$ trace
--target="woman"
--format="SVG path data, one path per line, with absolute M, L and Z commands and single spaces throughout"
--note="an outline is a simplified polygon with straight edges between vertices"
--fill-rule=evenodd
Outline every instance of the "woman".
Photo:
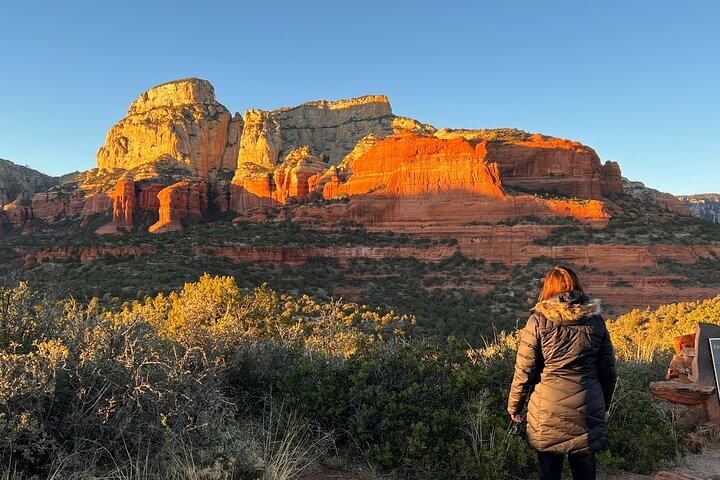
M 508 410 L 514 422 L 522 422 L 521 412 L 529 395 L 527 435 L 530 445 L 538 450 L 540 480 L 560 480 L 565 453 L 567 454 L 574 480 L 595 479 L 595 453 L 607 446 L 606 424 L 616 380 L 615 357 L 608 331 L 600 314 L 600 302 L 587 298 L 576 274 L 569 268 L 559 266 L 553 268 L 546 276 L 543 289 L 522 334 L 518 350 L 515 371 L 508 402 Z

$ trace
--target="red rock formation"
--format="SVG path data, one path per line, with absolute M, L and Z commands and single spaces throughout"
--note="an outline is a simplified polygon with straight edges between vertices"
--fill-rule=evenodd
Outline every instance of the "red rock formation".
M 93 261 L 99 258 L 110 256 L 125 256 L 138 257 L 149 254 L 156 253 L 157 249 L 153 247 L 125 246 L 115 247 L 106 246 L 98 247 L 82 247 L 70 246 L 68 247 L 55 247 L 29 253 L 24 256 L 24 265 L 26 268 L 44 262 L 66 261 L 72 258 L 77 258 L 83 264 Z
M 547 200 L 531 195 L 507 195 L 503 187 L 497 164 L 488 162 L 487 141 L 471 142 L 461 137 L 444 139 L 425 135 L 406 134 L 388 137 L 365 147 L 362 153 L 351 155 L 338 167 L 308 179 L 309 186 L 321 189 L 325 199 L 350 198 L 348 203 L 319 209 L 312 207 L 299 208 L 293 215 L 299 220 L 322 219 L 328 224 L 343 220 L 356 221 L 367 225 L 395 229 L 415 223 L 457 225 L 480 221 L 494 222 L 532 215 L 543 217 L 570 216 L 585 221 L 604 222 L 610 217 L 604 204 L 596 200 Z
M 86 217 L 95 213 L 107 214 L 111 212 L 113 207 L 113 200 L 110 193 L 102 192 L 97 192 L 86 195 L 80 199 L 82 206 L 82 210 L 79 212 L 74 212 L 71 214 L 81 214 Z
M 8 204 L 4 205 L 0 214 L 0 224 L 5 225 L 11 229 L 23 224 L 32 218 L 32 210 L 31 203 L 26 200 L 16 200 Z
M 139 99 L 131 104 L 126 117 L 113 126 L 107 135 L 105 145 L 97 152 L 98 169 L 106 171 L 121 169 L 127 170 L 146 164 L 150 164 L 163 160 L 170 160 L 191 168 L 204 180 L 208 180 L 223 169 L 235 169 L 239 137 L 243 121 L 237 116 L 233 118 L 225 107 L 216 101 L 213 87 L 208 81 L 195 78 L 188 78 L 159 85 L 141 94 Z
M 115 189 L 110 192 L 110 195 L 113 200 L 113 218 L 110 223 L 96 230 L 96 234 L 114 234 L 122 230 L 128 231 L 132 229 L 133 225 L 133 215 L 136 204 L 135 184 L 131 175 L 125 174 L 119 179 Z
M 488 150 L 492 159 L 498 163 L 501 177 L 507 185 L 530 190 L 542 190 L 559 193 L 570 197 L 585 198 L 596 198 L 622 193 L 622 186 L 618 182 L 619 171 L 612 166 L 603 167 L 594 150 L 579 143 L 558 139 L 546 139 L 540 135 L 534 135 L 532 140 L 515 143 L 489 143 Z M 606 180 L 604 174 L 610 175 Z
M 143 183 L 139 185 L 136 183 L 137 190 L 136 197 L 136 206 L 137 210 L 146 211 L 157 211 L 160 207 L 160 201 L 157 195 L 167 186 L 159 183 Z
M 207 208 L 207 187 L 205 183 L 192 183 L 185 181 L 176 183 L 165 188 L 157 195 L 160 202 L 159 215 L 159 221 L 150 227 L 149 231 L 153 233 L 160 233 L 183 230 L 182 221 L 196 222 L 202 219 L 203 213 Z
M 619 166 L 614 162 L 602 163 L 594 150 L 578 142 L 510 129 L 478 130 L 451 130 L 443 129 L 434 134 L 440 138 L 464 138 L 474 142 L 488 141 L 488 162 L 498 162 L 500 175 L 505 185 L 509 187 L 517 187 L 524 190 L 556 192 L 569 197 L 588 198 L 612 197 L 623 192 Z
M 501 184 L 496 165 L 487 163 L 485 159 L 487 152 L 484 143 L 474 146 L 462 139 L 442 140 L 430 136 L 410 135 L 401 135 L 384 138 L 348 165 L 352 172 L 343 183 L 331 182 L 325 185 L 323 192 L 324 198 L 332 198 L 343 195 L 356 195 L 372 193 L 378 196 L 397 198 L 439 195 L 462 196 L 488 196 L 502 199 L 506 197 Z
M 126 174 L 119 180 L 115 189 L 112 193 L 113 202 L 113 219 L 120 228 L 132 229 L 133 223 L 133 214 L 136 202 L 134 181 L 132 176 Z
M 314 192 L 318 185 L 317 176 L 327 169 L 327 165 L 320 156 L 313 152 L 309 147 L 305 146 L 294 150 L 288 154 L 285 160 L 275 168 L 269 168 L 250 163 L 246 163 L 239 166 L 230 188 L 232 209 L 239 212 L 259 206 L 269 206 L 307 201 Z

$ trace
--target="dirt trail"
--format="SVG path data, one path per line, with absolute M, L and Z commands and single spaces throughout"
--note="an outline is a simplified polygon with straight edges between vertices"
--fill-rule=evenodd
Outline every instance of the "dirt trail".
M 713 475 L 720 475 L 720 444 L 710 444 L 701 454 L 688 454 L 678 466 L 666 469 L 669 472 L 679 474 L 691 475 L 705 480 L 710 478 Z M 362 474 L 327 472 L 315 472 L 302 475 L 301 480 L 393 480 L 392 477 L 370 474 L 369 472 Z M 597 478 L 600 480 L 653 480 L 656 475 L 644 475 L 630 474 L 608 475 L 600 473 Z M 565 475 L 562 480 L 571 480 L 570 475 Z M 532 477 L 527 480 L 533 480 L 537 477 Z
M 672 473 L 689 475 L 704 479 L 708 479 L 712 475 L 720 475 L 720 444 L 710 444 L 701 454 L 688 454 L 683 460 L 681 464 L 676 467 L 665 470 Z M 598 475 L 599 480 L 652 480 L 654 475 L 649 476 L 629 474 L 606 476 Z

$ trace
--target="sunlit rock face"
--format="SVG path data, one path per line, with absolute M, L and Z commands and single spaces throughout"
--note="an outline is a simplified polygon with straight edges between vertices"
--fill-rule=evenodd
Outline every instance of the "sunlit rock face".
M 623 190 L 619 166 L 614 162 L 602 163 L 596 152 L 591 148 L 573 141 L 510 129 L 476 130 L 452 130 L 442 129 L 435 134 L 440 138 L 464 138 L 473 142 L 486 141 L 489 154 L 494 162 L 498 163 L 499 171 L 504 183 L 509 187 L 516 187 L 523 190 L 550 192 L 577 198 L 598 198 L 622 194 Z
M 317 184 L 307 186 L 305 179 L 296 180 L 299 173 L 301 177 L 307 172 L 314 176 L 341 162 L 361 145 L 369 145 L 384 137 L 402 132 L 434 132 L 434 128 L 411 119 L 394 116 L 389 102 L 386 96 L 376 95 L 345 100 L 309 102 L 298 106 L 271 111 L 249 110 L 245 113 L 243 130 L 237 160 L 238 167 L 232 182 L 230 204 L 231 210 L 242 211 L 256 206 L 286 203 L 288 198 L 300 200 L 316 190 Z M 288 183 L 299 181 L 299 192 L 290 192 Z M 300 154 L 307 158 L 298 165 L 295 158 Z
M 603 221 L 610 217 L 603 202 L 596 200 L 577 201 L 558 199 L 548 200 L 531 195 L 506 193 L 498 163 L 489 152 L 487 141 L 471 142 L 462 137 L 440 138 L 429 135 L 402 134 L 387 137 L 368 146 L 361 146 L 362 152 L 351 156 L 340 166 L 327 171 L 316 184 L 322 184 L 322 196 L 327 199 L 349 198 L 349 202 L 329 210 L 328 215 L 340 215 L 335 219 L 328 218 L 329 222 L 340 220 L 343 215 L 354 221 L 375 226 L 405 225 L 411 223 L 434 225 L 461 225 L 468 222 L 481 221 L 491 222 L 531 215 L 542 217 L 569 216 L 585 221 Z
M 286 156 L 285 160 L 274 168 L 270 168 L 252 163 L 244 163 L 239 165 L 231 186 L 232 208 L 237 211 L 242 211 L 259 206 L 269 206 L 292 203 L 300 203 L 310 200 L 311 196 L 316 193 L 317 182 L 314 181 L 316 177 L 327 170 L 328 166 L 322 157 L 310 147 L 305 146 L 292 151 Z
M 127 116 L 112 127 L 97 155 L 98 169 L 84 173 L 74 192 L 43 191 L 7 208 L 2 221 L 14 224 L 38 217 L 50 221 L 67 216 L 87 216 L 98 213 L 112 214 L 112 220 L 98 233 L 118 233 L 133 228 L 133 216 L 140 211 L 146 222 L 155 211 L 160 219 L 151 229 L 159 232 L 182 228 L 182 224 L 202 218 L 211 206 L 216 212 L 245 212 L 254 208 L 307 203 L 316 200 L 351 199 L 347 207 L 334 206 L 332 217 L 345 209 L 348 219 L 373 225 L 404 221 L 428 222 L 438 216 L 456 221 L 495 221 L 529 215 L 568 216 L 584 220 L 608 219 L 610 209 L 605 204 L 623 193 L 622 178 L 616 162 L 603 163 L 592 149 L 576 142 L 509 129 L 483 130 L 439 130 L 412 119 L 394 115 L 387 96 L 373 95 L 338 101 L 317 101 L 271 111 L 251 110 L 233 117 L 216 99 L 214 89 L 208 81 L 190 77 L 150 88 L 129 106 Z M 532 194 L 540 192 L 557 193 L 559 198 L 548 200 Z
M 133 176 L 127 173 L 119 179 L 115 188 L 109 193 L 113 203 L 113 218 L 110 223 L 99 228 L 96 232 L 98 234 L 114 234 L 131 230 L 133 226 L 133 216 L 136 206 L 137 201 L 134 181 Z
M 232 118 L 229 111 L 216 100 L 213 86 L 208 81 L 195 78 L 189 78 L 160 85 L 141 94 L 139 99 L 132 103 L 125 118 L 121 120 L 108 131 L 105 143 L 98 151 L 97 162 L 99 170 L 132 169 L 141 165 L 163 160 L 171 160 L 190 167 L 204 179 L 210 179 L 221 169 L 234 170 L 242 123 L 240 117 Z
M 183 230 L 183 222 L 192 223 L 200 221 L 203 216 L 203 212 L 207 210 L 207 187 L 205 183 L 194 183 L 183 181 L 169 186 L 160 191 L 157 196 L 160 202 L 158 222 L 152 225 L 148 231 L 155 233 Z

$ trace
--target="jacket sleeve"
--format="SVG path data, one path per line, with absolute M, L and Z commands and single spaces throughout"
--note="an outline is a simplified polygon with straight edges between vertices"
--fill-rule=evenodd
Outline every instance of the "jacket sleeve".
M 607 328 L 603 320 L 602 327 L 603 333 L 597 357 L 597 369 L 598 379 L 601 385 L 603 393 L 605 405 L 605 410 L 609 411 L 617 380 L 616 361 L 614 350 Z
M 543 359 L 540 344 L 537 316 L 531 315 L 521 335 L 521 339 L 518 348 L 514 375 L 508 400 L 508 412 L 512 415 L 516 415 L 520 413 L 524 407 L 529 393 L 532 387 L 539 382 L 541 373 L 543 368 Z

